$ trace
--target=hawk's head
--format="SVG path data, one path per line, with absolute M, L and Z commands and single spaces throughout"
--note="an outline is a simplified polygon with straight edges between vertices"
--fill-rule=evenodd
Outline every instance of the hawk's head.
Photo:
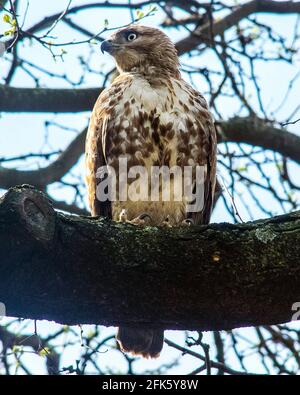
M 119 30 L 108 39 L 101 44 L 101 50 L 110 53 L 116 60 L 117 66 L 120 71 L 130 71 L 135 68 L 144 70 L 145 72 L 157 69 L 165 70 L 173 74 L 178 74 L 178 69 L 179 63 L 176 49 L 174 45 L 167 35 L 159 29 L 140 25 L 133 25 Z

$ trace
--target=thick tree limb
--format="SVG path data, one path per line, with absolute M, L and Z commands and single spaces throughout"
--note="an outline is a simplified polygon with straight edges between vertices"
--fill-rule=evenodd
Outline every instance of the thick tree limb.
M 46 319 L 69 324 L 86 323 L 109 325 L 125 324 L 140 327 L 148 326 L 176 329 L 219 330 L 251 325 L 272 324 L 289 321 L 293 313 L 291 309 L 293 303 L 300 300 L 300 212 L 251 223 L 235 225 L 221 224 L 200 227 L 167 229 L 145 228 L 115 223 L 105 219 L 66 216 L 55 212 L 44 195 L 31 187 L 23 186 L 12 189 L 0 200 L 0 301 L 6 304 L 8 315 L 36 319 Z

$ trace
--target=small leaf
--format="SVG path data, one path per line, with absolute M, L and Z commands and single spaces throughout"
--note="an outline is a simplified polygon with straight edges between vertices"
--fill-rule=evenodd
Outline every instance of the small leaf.
M 15 27 L 12 28 L 4 32 L 4 36 L 14 35 L 16 29 L 15 28 Z
M 12 349 L 12 352 L 15 353 L 22 351 L 20 350 L 22 349 L 18 346 L 14 345 Z
M 5 14 L 3 17 L 3 21 L 7 23 L 11 23 L 11 16 L 9 14 Z
M 87 333 L 87 338 L 90 339 L 92 339 L 95 335 L 95 331 L 91 330 Z
M 49 348 L 46 347 L 39 351 L 39 356 L 44 357 L 45 357 L 50 354 L 50 352 Z
M 252 31 L 253 34 L 259 35 L 260 33 L 260 28 L 257 26 L 253 26 L 251 31 Z
M 277 164 L 276 162 L 276 166 L 279 171 L 282 171 L 283 169 L 283 163 L 282 162 L 278 162 Z
M 145 14 L 144 13 L 142 10 L 137 10 L 136 12 L 137 18 L 138 20 L 143 18 Z
M 158 11 L 158 7 L 156 5 L 152 5 L 150 8 L 150 12 L 152 12 L 150 13 Z
M 104 27 L 107 28 L 109 24 L 109 23 L 108 19 L 105 19 L 104 22 Z

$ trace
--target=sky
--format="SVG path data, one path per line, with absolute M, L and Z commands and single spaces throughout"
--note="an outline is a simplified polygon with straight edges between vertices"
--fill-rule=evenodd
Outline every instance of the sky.
M 87 125 L 89 117 L 89 111 L 77 114 L 0 114 L 0 158 L 7 155 L 15 156 L 29 152 L 49 152 L 53 150 L 63 150 L 74 137 L 79 132 Z M 49 51 L 38 45 L 30 45 L 26 40 L 21 49 L 22 57 L 58 74 L 67 73 L 69 78 L 75 82 L 80 79 L 81 71 L 79 56 L 88 61 L 89 67 L 98 73 L 87 73 L 81 87 L 101 87 L 103 78 L 98 71 L 102 70 L 108 71 L 114 66 L 110 55 L 100 53 L 99 44 L 90 46 L 86 44 L 64 47 L 67 52 L 64 62 L 59 59 L 55 62 Z M 260 68 L 259 74 L 263 95 L 270 108 L 276 108 L 279 104 L 286 91 L 289 81 L 295 74 L 295 68 L 284 63 L 261 64 Z M 130 22 L 132 16 L 127 10 L 102 8 L 98 10 L 86 11 L 74 16 L 74 20 L 96 32 L 102 29 L 107 18 L 110 27 L 116 27 Z M 30 0 L 30 4 L 24 24 L 24 29 L 32 25 L 43 17 L 61 10 L 67 6 L 68 1 L 54 0 L 50 1 Z M 275 26 L 277 31 L 288 35 L 292 30 L 295 17 L 291 16 L 280 17 L 261 15 L 260 20 Z M 167 361 L 179 354 L 166 346 L 159 361 L 145 361 L 137 363 L 137 370 L 152 368 L 163 361 Z M 74 39 L 78 40 L 82 38 L 80 34 L 76 34 L 60 22 L 53 33 L 61 43 Z M 288 98 L 280 113 L 280 118 L 284 119 L 299 100 L 300 81 L 296 81 L 296 88 Z M 72 86 L 59 78 L 51 78 L 40 72 L 40 86 L 57 88 Z M 49 192 L 56 198 L 72 202 L 72 191 L 66 187 L 62 188 L 55 184 L 50 187 Z M 112 351 L 101 355 L 104 364 L 118 366 L 121 372 L 124 361 L 117 352 Z M 15 76 L 12 85 L 18 87 L 34 87 L 34 82 L 30 76 L 24 72 L 20 71 Z M 185 355 L 182 366 L 174 368 L 172 373 L 185 373 L 195 368 L 195 360 Z M 214 222 L 233 221 L 223 206 L 219 205 L 212 218 Z M 233 100 L 222 99 L 223 115 L 228 118 L 235 113 L 237 107 Z M 67 182 L 72 182 L 84 173 L 82 157 L 77 166 L 63 179 Z M 201 59 L 201 67 L 219 68 L 215 59 L 211 54 Z M 39 333 L 45 334 L 57 328 L 57 324 L 45 322 L 38 323 Z M 6 55 L 0 59 L 0 83 L 8 68 L 10 55 Z M 40 357 L 27 354 L 35 369 L 42 373 L 44 368 Z M 193 81 L 199 90 L 205 94 L 208 91 L 204 77 L 198 76 Z M 153 16 L 148 18 L 143 23 L 153 26 L 158 25 L 163 17 L 160 11 Z M 39 161 L 35 159 L 18 168 L 23 170 L 35 168 L 45 165 L 44 160 Z M 75 348 L 71 353 L 64 357 L 63 365 L 67 366 L 74 362 L 79 347 Z M 67 126 L 73 130 L 66 131 L 56 126 L 50 126 L 45 136 L 44 122 L 50 122 L 60 123 Z M 199 58 L 190 59 L 187 55 L 181 59 L 183 65 L 199 66 Z M 183 342 L 183 334 L 179 332 L 167 331 L 167 338 Z M 175 42 L 186 34 L 174 29 L 166 31 Z M 291 164 L 293 180 L 300 182 L 299 168 Z M 97 2 L 95 1 L 73 0 L 72 5 Z M 0 33 L 7 28 L 0 13 Z M 252 207 L 255 218 L 264 216 L 257 208 Z M 299 124 L 290 127 L 290 131 L 299 134 Z M 272 207 L 274 214 L 282 213 L 282 208 L 276 206 Z M 26 7 L 26 0 L 21 0 L 20 15 Z M 210 341 L 211 335 L 207 332 L 204 336 L 204 341 Z M 103 336 L 113 331 L 109 328 L 103 330 Z M 247 214 L 241 209 L 242 218 L 248 219 Z M 9 166 L 20 166 L 19 162 L 11 162 Z M 252 176 L 259 176 L 255 171 L 249 170 Z M 247 328 L 242 331 L 246 335 L 250 333 Z M 255 360 L 250 358 L 250 364 L 255 364 Z M 265 201 L 269 199 L 267 195 L 262 197 Z M 85 327 L 84 331 L 89 331 L 90 327 Z M 225 182 L 227 176 L 223 174 Z M 89 53 L 92 46 L 92 55 Z

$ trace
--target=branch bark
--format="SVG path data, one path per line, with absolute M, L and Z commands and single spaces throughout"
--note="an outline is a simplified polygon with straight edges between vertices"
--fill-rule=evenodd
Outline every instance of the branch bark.
M 0 201 L 0 301 L 6 304 L 7 315 L 35 319 L 46 319 L 68 324 L 133 325 L 139 327 L 158 327 L 167 329 L 214 330 L 230 329 L 243 326 L 279 323 L 289 321 L 293 313 L 291 307 L 294 302 L 300 301 L 300 212 L 240 225 L 222 224 L 188 228 L 142 228 L 127 224 L 114 223 L 106 219 L 68 216 L 55 212 L 46 196 L 29 186 L 19 186 L 8 191 Z

